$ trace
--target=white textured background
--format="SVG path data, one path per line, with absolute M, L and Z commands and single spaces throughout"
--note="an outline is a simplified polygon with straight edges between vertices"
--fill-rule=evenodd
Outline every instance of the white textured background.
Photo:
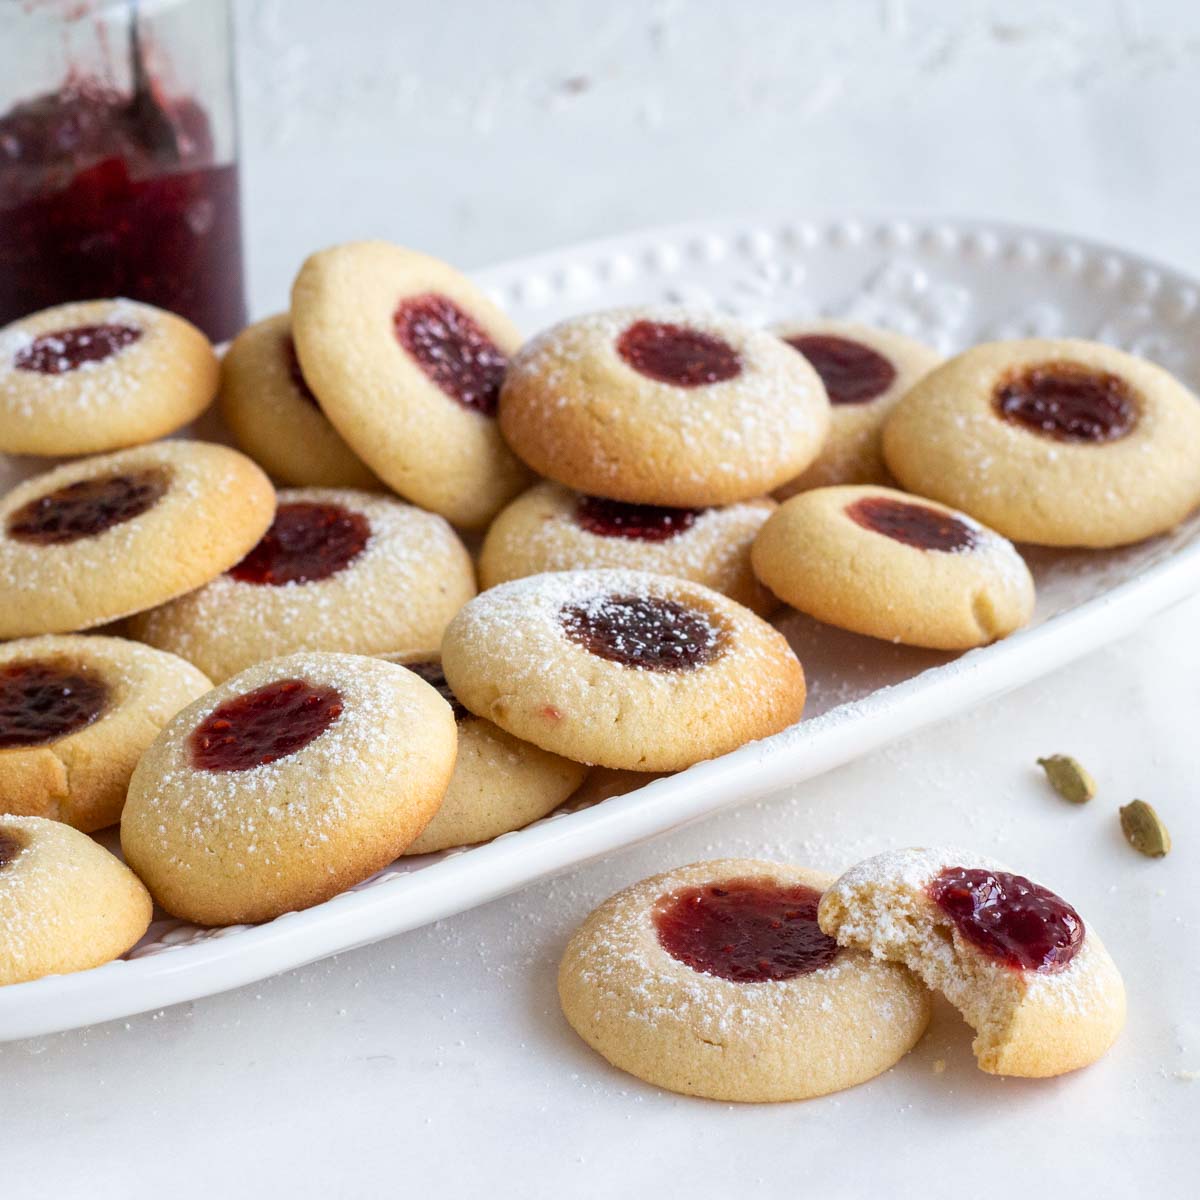
M 553 996 L 553 969 L 568 931 L 599 898 L 645 874 L 702 856 L 766 852 L 836 869 L 849 856 L 904 842 L 967 840 L 1058 882 L 1088 911 L 1099 908 L 1114 950 L 1153 933 L 1182 993 L 1200 996 L 1194 965 L 1195 911 L 1196 830 L 1162 865 L 1129 860 L 1110 819 L 1065 811 L 1052 843 L 1029 845 L 1030 822 L 1047 820 L 1047 794 L 1028 765 L 1035 755 L 1068 748 L 1095 767 L 1112 797 L 1140 794 L 1177 813 L 1195 801 L 1195 602 L 1085 662 L 769 803 L 740 810 L 430 928 L 225 996 L 82 1032 L 0 1047 L 0 1195 L 18 1197 L 464 1196 L 565 1197 L 906 1196 L 1186 1196 L 1200 1164 L 1196 1144 L 1163 1139 L 1163 1122 L 1183 1106 L 1199 1117 L 1200 1023 L 1196 1009 L 1163 1009 L 1156 978 L 1129 979 L 1135 1024 L 1111 1057 L 1086 1075 L 1044 1084 L 983 1080 L 973 1068 L 960 1023 L 944 1013 L 910 1060 L 869 1087 L 812 1104 L 738 1109 L 665 1095 L 609 1070 L 563 1027 Z M 1200 164 L 1194 133 L 1200 102 L 1200 5 L 1193 3 L 845 0 L 394 2 L 374 0 L 238 0 L 252 307 L 260 314 L 281 306 L 298 260 L 323 242 L 384 235 L 470 266 L 640 225 L 756 211 L 884 209 L 1007 217 L 1113 240 L 1200 271 Z

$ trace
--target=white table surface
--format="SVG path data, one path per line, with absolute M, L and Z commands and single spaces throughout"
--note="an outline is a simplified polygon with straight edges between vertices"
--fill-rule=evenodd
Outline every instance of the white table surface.
M 428 928 L 233 993 L 99 1028 L 0 1046 L 2 1197 L 423 1196 L 898 1196 L 961 1195 L 1190 1196 L 1200 1151 L 1157 1134 L 1162 1114 L 1188 1106 L 1200 1131 L 1200 810 L 1196 797 L 1198 599 L 1069 669 L 785 794 L 729 813 Z M 723 3 L 393 4 L 340 0 L 335 29 L 320 0 L 239 0 L 251 287 L 258 313 L 280 307 L 299 258 L 322 242 L 378 234 L 472 265 L 638 225 L 734 211 L 891 207 L 988 215 L 1058 226 L 1124 243 L 1200 273 L 1200 167 L 1191 137 L 1200 89 L 1200 11 L 1186 3 L 842 3 Z M 735 1107 L 671 1096 L 611 1070 L 564 1026 L 554 995 L 555 964 L 570 930 L 596 902 L 631 881 L 689 860 L 734 854 L 777 857 L 831 870 L 887 846 L 950 841 L 996 856 L 1062 890 L 1102 932 L 1118 961 L 1148 943 L 1160 968 L 1128 979 L 1131 1023 L 1115 1050 L 1098 1067 L 1055 1082 L 998 1081 L 974 1069 L 966 1026 L 945 1010 L 909 1059 L 864 1088 L 805 1104 Z M 1136 795 L 1156 803 L 1177 841 L 1168 860 L 1143 861 L 1120 840 L 1114 809 Z M 1100 779 L 1101 797 L 1081 811 L 1055 800 L 1031 764 L 1039 754 L 1075 753 Z M 863 1122 L 867 1092 L 887 1095 L 891 1120 Z

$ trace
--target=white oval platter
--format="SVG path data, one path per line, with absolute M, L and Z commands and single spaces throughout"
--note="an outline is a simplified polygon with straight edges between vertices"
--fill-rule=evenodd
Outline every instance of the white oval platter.
M 1029 551 L 1040 593 L 1035 623 L 1006 641 L 959 656 L 918 651 L 845 634 L 792 614 L 780 621 L 804 663 L 812 690 L 804 721 L 771 738 L 586 809 L 562 812 L 484 846 L 403 861 L 325 904 L 259 926 L 204 930 L 170 919 L 156 920 L 146 937 L 126 958 L 89 971 L 0 988 L 0 1040 L 22 1038 L 113 1019 L 218 992 L 434 921 L 586 860 L 813 776 L 993 695 L 1038 677 L 1131 629 L 1200 587 L 1200 517 L 1165 537 L 1114 553 Z M 837 315 L 899 329 L 950 351 L 982 340 L 1019 336 L 1081 336 L 1106 341 L 1160 362 L 1195 387 L 1200 384 L 1200 283 L 1116 249 L 1055 234 L 982 222 L 863 217 L 826 219 L 782 218 L 701 223 L 622 236 L 493 267 L 476 277 L 528 334 L 574 312 L 630 302 L 668 301 L 722 311 L 758 323 L 794 316 Z M 0 484 L 29 473 L 32 463 L 0 460 Z

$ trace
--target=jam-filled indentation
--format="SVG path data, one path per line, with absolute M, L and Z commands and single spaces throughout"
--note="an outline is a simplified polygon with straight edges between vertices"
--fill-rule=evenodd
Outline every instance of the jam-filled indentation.
M 259 542 L 242 561 L 229 570 L 229 574 L 240 582 L 274 586 L 314 582 L 328 578 L 350 566 L 366 547 L 371 531 L 368 517 L 337 504 L 297 501 L 280 505 L 271 526 Z
M 287 679 L 274 682 L 223 703 L 197 726 L 189 738 L 192 764 L 198 769 L 215 772 L 238 772 L 269 764 L 296 753 L 321 735 L 341 716 L 344 706 L 341 694 L 336 688 L 313 684 L 301 679 Z
M 812 333 L 785 337 L 785 341 L 802 354 L 821 378 L 832 405 L 847 405 L 868 403 L 887 391 L 896 380 L 896 370 L 891 361 L 874 349 L 853 339 L 831 334 Z
M 457 698 L 449 685 L 440 662 L 432 660 L 411 662 L 401 664 L 417 675 L 436 689 L 451 706 L 456 721 L 461 721 L 470 715 L 468 711 Z
M 929 895 L 937 906 L 951 918 L 962 936 L 985 954 L 1011 968 L 1053 973 L 1065 969 L 1081 948 L 1085 932 L 1084 923 L 1074 908 L 1054 893 L 1024 877 L 1006 872 L 956 866 L 946 868 L 929 884 Z
M 597 536 L 652 542 L 667 541 L 690 529 L 705 509 L 699 508 L 681 508 L 621 502 L 593 496 L 583 496 L 578 500 L 574 516 L 576 523 L 587 532 Z
M 918 549 L 945 552 L 959 552 L 972 549 L 978 542 L 977 533 L 972 527 L 953 515 L 920 504 L 883 496 L 866 496 L 852 503 L 845 510 L 846 514 L 862 527 Z
M 10 663 L 0 668 L 0 750 L 29 747 L 52 743 L 87 727 L 100 717 L 108 705 L 109 691 L 103 680 L 69 663 L 41 660 Z
M 1046 362 L 1010 372 L 996 387 L 993 398 L 995 409 L 1006 420 L 1058 441 L 1082 443 L 1104 443 L 1121 439 L 1133 429 L 1139 417 L 1138 395 L 1130 383 L 1117 375 L 1071 362 Z
M 742 374 L 742 361 L 736 349 L 723 339 L 710 333 L 676 324 L 639 320 L 625 329 L 616 342 L 617 352 L 628 365 L 641 374 L 657 381 L 685 388 L 693 388 L 731 380 Z
M 560 613 L 560 622 L 567 636 L 595 656 L 626 666 L 661 671 L 697 669 L 714 661 L 723 653 L 727 637 L 724 627 L 708 614 L 669 598 L 649 596 L 605 595 L 565 606 Z
M 58 375 L 71 372 L 86 364 L 105 361 L 139 340 L 143 335 L 141 328 L 115 323 L 104 323 L 73 327 L 40 335 L 15 355 L 13 363 L 17 369 L 48 375 Z
M 437 387 L 464 407 L 490 417 L 496 414 L 501 386 L 507 366 L 507 356 L 473 318 L 444 295 L 424 294 L 402 300 L 394 314 L 394 327 L 397 340 Z
M 699 972 L 744 984 L 785 980 L 829 966 L 838 954 L 838 943 L 821 931 L 816 919 L 821 892 L 805 885 L 785 885 L 768 878 L 740 878 L 684 889 L 662 897 L 655 906 L 653 918 L 659 943 L 670 956 Z
M 169 474 L 159 466 L 83 480 L 62 487 L 28 502 L 9 515 L 6 532 L 13 539 L 30 544 L 43 545 L 66 544 L 97 535 L 134 519 L 149 511 L 165 494 L 169 485 Z
M 0 871 L 14 862 L 27 845 L 23 832 L 18 830 L 0 827 Z
M 283 340 L 283 352 L 285 367 L 290 381 L 300 397 L 314 408 L 320 408 L 316 397 L 304 377 L 293 337 L 288 333 Z

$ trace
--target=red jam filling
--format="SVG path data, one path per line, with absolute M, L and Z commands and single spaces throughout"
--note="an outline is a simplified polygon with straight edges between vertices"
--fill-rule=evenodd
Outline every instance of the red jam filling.
M 132 105 L 128 96 L 94 80 L 75 77 L 53 92 L 18 103 L 0 116 L 0 326 L 34 311 L 69 301 L 124 296 L 166 308 L 196 323 L 215 341 L 231 338 L 245 323 L 237 166 L 217 165 L 208 115 L 190 98 L 163 97 L 152 107 Z M 163 113 L 175 136 L 162 138 Z
M 190 735 L 191 762 L 197 769 L 218 772 L 238 772 L 268 764 L 295 753 L 324 733 L 343 712 L 342 696 L 335 688 L 315 685 L 298 679 L 276 681 L 219 705 Z
M 443 295 L 425 294 L 402 300 L 394 315 L 395 334 L 401 345 L 436 386 L 464 407 L 491 417 L 496 414 L 501 386 L 507 365 L 507 357 L 473 318 Z
M 14 861 L 25 847 L 25 840 L 17 831 L 0 828 L 0 870 Z
M 695 669 L 716 660 L 724 649 L 725 633 L 708 615 L 671 599 L 633 596 L 601 596 L 585 602 L 566 606 L 561 610 L 560 621 L 566 635 L 595 656 L 627 666 L 657 671 Z
M 1135 391 L 1122 377 L 1069 362 L 1052 362 L 1029 367 L 1011 375 L 995 388 L 994 404 L 1001 417 L 1030 430 L 1064 442 L 1103 443 L 1120 439 L 1132 429 L 1139 417 Z
M 918 549 L 946 552 L 969 550 L 977 544 L 976 532 L 968 525 L 957 518 L 924 505 L 878 496 L 868 496 L 854 502 L 845 509 L 846 514 L 862 527 Z
M 655 542 L 667 541 L 690 529 L 705 510 L 698 508 L 679 508 L 627 503 L 591 496 L 579 498 L 575 513 L 575 522 L 587 532 L 602 537 L 621 537 L 632 540 Z
M 92 724 L 104 711 L 108 702 L 108 689 L 102 680 L 82 674 L 78 669 L 50 662 L 30 661 L 0 667 L 0 750 L 40 745 L 54 742 Z
M 890 361 L 872 348 L 858 341 L 829 334 L 806 334 L 785 338 L 787 342 L 802 354 L 822 379 L 831 404 L 836 405 L 867 403 L 883 394 L 895 382 L 896 370 Z
M 228 571 L 231 576 L 241 582 L 276 586 L 321 581 L 345 569 L 362 553 L 370 536 L 370 523 L 364 515 L 336 504 L 304 502 L 282 504 L 277 510 L 273 523 L 261 540 L 242 561 Z
M 617 340 L 616 349 L 621 358 L 631 367 L 649 378 L 679 387 L 692 388 L 731 380 L 741 374 L 742 364 L 736 349 L 722 339 L 707 333 L 674 324 L 640 320 L 628 327 Z
M 51 375 L 57 375 L 73 371 L 84 364 L 104 361 L 141 338 L 143 330 L 125 325 L 107 323 L 74 327 L 39 336 L 28 346 L 18 352 L 14 359 L 14 366 L 22 370 Z
M 402 664 L 407 668 L 435 688 L 452 707 L 456 721 L 461 721 L 469 715 L 468 710 L 460 703 L 448 684 L 440 662 L 432 661 L 423 661 Z
M 821 892 L 805 885 L 784 886 L 766 878 L 741 878 L 685 889 L 660 898 L 652 914 L 660 945 L 673 957 L 696 971 L 741 983 L 785 980 L 829 966 L 839 952 L 836 942 L 820 930 L 816 919 Z
M 290 380 L 302 399 L 313 406 L 319 408 L 319 404 L 315 396 L 304 378 L 293 338 L 289 333 L 284 340 L 284 354 L 287 372 Z
M 948 866 L 929 885 L 929 896 L 953 921 L 963 937 L 985 953 L 1008 967 L 1052 974 L 1065 968 L 1077 954 L 1084 938 L 1084 924 L 1078 913 L 1057 895 L 1021 876 L 1004 872 Z
M 7 525 L 8 535 L 18 541 L 39 545 L 54 545 L 70 543 L 98 534 L 134 519 L 151 509 L 166 492 L 169 482 L 166 473 L 157 467 L 145 470 L 80 481 L 65 486 L 25 504 L 10 514 Z

